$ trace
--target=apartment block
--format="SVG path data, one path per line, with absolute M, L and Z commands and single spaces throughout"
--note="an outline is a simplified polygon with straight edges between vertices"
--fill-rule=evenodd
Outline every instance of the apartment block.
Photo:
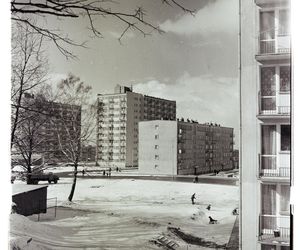
M 128 167 L 138 167 L 138 121 L 158 119 L 167 120 L 176 120 L 176 102 L 159 98 L 148 96 L 133 92 L 131 88 L 118 85 L 115 88 L 115 93 L 109 94 L 98 95 L 97 135 L 96 160 L 98 165 L 108 167 L 117 167 L 121 168 Z
M 290 26 L 290 2 L 286 0 L 246 0 L 241 2 L 241 129 L 241 151 L 240 172 L 241 184 L 240 189 L 241 195 L 240 238 L 242 249 L 281 250 L 290 249 L 291 222 L 290 218 L 291 136 L 290 111 L 291 71 Z
M 88 162 L 92 162 L 95 163 L 96 153 L 96 147 L 91 145 L 81 145 L 81 154 L 80 161 Z
M 24 154 L 27 158 L 31 155 L 39 155 L 43 160 L 46 163 L 69 162 L 71 160 L 62 152 L 65 151 L 76 150 L 80 151 L 81 115 L 81 106 L 73 105 L 45 100 L 43 96 L 30 94 L 26 93 L 23 105 L 28 107 L 22 115 L 27 118 L 19 124 L 16 139 L 18 141 L 16 149 L 20 154 Z
M 171 121 L 155 120 L 153 121 L 144 121 L 139 123 L 139 169 L 140 173 L 157 174 L 182 175 L 196 175 L 206 173 L 210 173 L 218 171 L 228 170 L 233 168 L 232 158 L 233 146 L 233 128 L 226 128 L 216 124 L 200 124 L 193 121 Z
M 45 111 L 50 110 L 50 114 L 49 118 L 40 128 L 40 132 L 43 138 L 44 138 L 44 142 L 39 145 L 39 150 L 43 155 L 45 159 L 45 162 L 68 162 L 72 161 L 73 157 L 70 152 L 71 151 L 80 152 L 81 148 L 80 134 L 81 132 L 81 106 L 75 105 L 71 105 L 63 103 L 56 102 L 52 102 L 44 101 L 43 108 Z M 68 151 L 67 155 L 62 151 Z

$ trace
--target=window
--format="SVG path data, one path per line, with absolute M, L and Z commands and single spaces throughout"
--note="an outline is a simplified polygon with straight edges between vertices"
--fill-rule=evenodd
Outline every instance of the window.
M 270 39 L 274 38 L 275 34 L 275 15 L 274 11 L 267 11 L 263 12 L 260 12 L 260 31 L 263 36 L 262 39 Z
M 276 185 L 262 185 L 261 188 L 261 207 L 261 211 L 263 215 L 275 215 L 276 213 Z
M 155 139 L 159 139 L 159 135 L 155 135 Z
M 159 155 L 155 155 L 155 160 L 159 160 Z
M 288 10 L 279 10 L 279 26 L 278 35 L 281 36 L 286 36 L 290 34 L 290 14 Z
M 155 145 L 155 149 L 158 149 L 159 147 L 159 145 Z
M 261 69 L 260 76 L 261 88 L 261 92 L 262 96 L 273 96 L 275 95 L 276 85 L 276 81 L 275 83 L 276 78 L 275 71 L 275 67 L 262 67 Z
M 276 153 L 276 126 L 274 125 L 264 125 L 261 127 L 261 131 L 262 145 L 261 144 L 262 151 L 262 155 L 275 155 Z
M 280 214 L 285 215 L 289 215 L 290 201 L 290 187 L 287 185 L 281 185 L 280 188 Z
M 289 125 L 281 125 L 281 151 L 290 151 L 291 147 L 291 126 Z
M 291 83 L 290 74 L 290 66 L 281 66 L 280 69 L 280 91 L 283 92 L 289 92 L 290 90 L 290 81 Z
M 179 148 L 178 153 L 181 154 L 182 152 L 181 148 L 180 150 Z

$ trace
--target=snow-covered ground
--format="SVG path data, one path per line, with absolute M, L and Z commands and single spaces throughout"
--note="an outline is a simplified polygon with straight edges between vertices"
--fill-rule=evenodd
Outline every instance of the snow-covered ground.
M 164 235 L 167 239 L 175 242 L 180 246 L 176 249 L 213 249 L 228 242 L 235 219 L 231 213 L 234 208 L 238 206 L 238 186 L 233 186 L 144 180 L 118 179 L 78 179 L 75 194 L 71 205 L 66 202 L 71 186 L 72 178 L 62 178 L 59 184 L 48 186 L 48 198 L 57 197 L 58 205 L 71 208 L 67 211 L 63 209 L 57 209 L 57 219 L 38 222 L 34 222 L 25 217 L 15 214 L 11 216 L 11 234 L 14 242 L 24 249 L 160 249 L 150 241 Z M 173 233 L 172 228 L 178 228 L 187 235 L 201 238 L 205 241 L 214 243 L 215 247 L 210 248 L 189 244 Z M 213 225 L 209 224 L 208 215 L 218 220 L 219 224 Z M 196 204 L 192 206 L 190 198 L 193 193 L 196 193 Z M 206 208 L 209 203 L 213 206 L 209 212 Z

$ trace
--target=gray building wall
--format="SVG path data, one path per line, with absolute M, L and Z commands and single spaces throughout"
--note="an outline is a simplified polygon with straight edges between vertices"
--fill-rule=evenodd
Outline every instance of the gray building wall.
M 162 174 L 177 175 L 177 121 L 166 121 L 156 120 L 155 121 L 139 122 L 139 173 L 156 174 Z
M 241 13 L 242 11 L 241 27 L 242 31 L 241 36 L 241 80 L 241 122 L 242 128 L 241 133 L 240 166 L 240 175 L 241 181 L 240 190 L 241 194 L 240 207 L 241 212 L 240 221 L 240 242 L 243 249 L 248 250 L 257 249 L 258 247 L 257 239 L 258 235 L 258 225 L 259 195 L 259 187 L 257 182 L 258 166 L 257 168 L 258 156 L 258 145 L 257 140 L 259 131 L 256 116 L 258 108 L 257 95 L 258 91 L 257 84 L 257 66 L 255 58 L 256 52 L 258 48 L 255 38 L 258 33 L 255 25 L 257 8 L 254 1 L 249 0 L 245 1 L 241 1 Z
M 233 133 L 233 128 L 220 127 L 219 125 L 208 125 L 189 122 L 157 120 L 155 121 L 148 121 L 140 122 L 139 129 L 139 170 L 141 173 L 162 174 L 194 175 L 207 173 L 224 170 L 232 169 Z M 174 157 L 176 158 L 174 162 Z
M 138 167 L 138 121 L 160 119 L 167 120 L 175 120 L 176 116 L 176 102 L 159 98 L 148 96 L 133 92 L 131 89 L 118 85 L 115 89 L 116 93 L 112 94 L 98 95 L 97 135 L 96 161 L 100 166 L 109 167 Z

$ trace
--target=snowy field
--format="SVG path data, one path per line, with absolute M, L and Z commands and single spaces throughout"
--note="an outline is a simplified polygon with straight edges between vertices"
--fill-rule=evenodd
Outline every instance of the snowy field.
M 238 186 L 233 186 L 144 180 L 118 179 L 78 179 L 75 193 L 72 204 L 66 202 L 71 186 L 72 178 L 62 178 L 59 184 L 48 185 L 48 198 L 57 197 L 59 206 L 69 207 L 67 210 L 61 208 L 57 210 L 56 219 L 51 219 L 38 222 L 23 216 L 12 214 L 11 219 L 11 232 L 12 242 L 16 243 L 21 249 L 157 249 L 163 249 L 159 244 L 158 237 L 162 236 L 169 241 L 177 243 L 173 249 L 209 249 L 224 248 L 224 244 L 228 242 L 236 216 L 231 215 L 232 210 L 238 206 Z M 209 224 L 208 215 L 218 220 L 218 224 Z M 196 204 L 192 206 L 190 198 L 193 193 L 196 193 Z M 186 236 L 204 244 L 194 244 L 185 239 Z M 209 212 L 206 208 L 208 203 L 213 207 Z

